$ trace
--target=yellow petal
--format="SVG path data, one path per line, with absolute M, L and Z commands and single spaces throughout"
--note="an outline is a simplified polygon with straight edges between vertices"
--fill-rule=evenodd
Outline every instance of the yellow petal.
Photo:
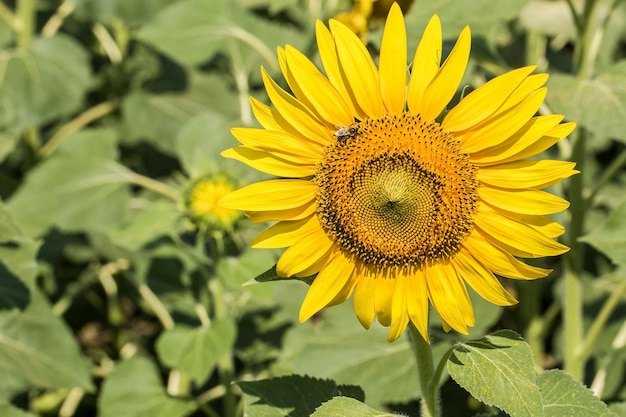
M 336 305 L 341 304 L 347 300 L 353 292 L 357 282 L 356 273 L 351 274 L 349 279 L 341 290 L 337 294 L 327 305 L 327 307 Z
M 396 283 L 393 295 L 391 310 L 391 324 L 389 329 L 387 341 L 392 342 L 396 340 L 405 330 L 409 320 L 408 309 L 407 305 L 409 296 L 416 296 L 408 291 L 411 289 L 408 281 L 413 277 L 407 277 L 407 276 L 399 270 L 398 271 L 395 278 Z
M 221 156 L 239 161 L 257 170 L 271 175 L 290 178 L 307 177 L 313 175 L 317 170 L 317 164 L 301 164 L 282 158 L 273 155 L 267 152 L 250 149 L 244 146 L 240 146 L 233 148 L 222 151 Z
M 256 248 L 280 248 L 290 246 L 305 236 L 309 235 L 312 231 L 320 228 L 319 222 L 316 216 L 310 216 L 303 219 L 291 221 L 281 221 L 271 226 L 259 234 L 251 243 L 251 247 Z
M 537 255 L 544 256 L 554 256 L 559 255 L 568 251 L 568 247 L 557 242 L 528 225 L 511 219 L 491 210 L 485 210 L 484 204 L 480 209 L 479 213 L 474 217 L 475 226 L 481 229 L 487 235 L 515 248 Z
M 293 136 L 285 132 L 262 129 L 250 128 L 232 128 L 231 132 L 242 144 L 252 149 L 269 152 L 278 157 L 288 159 L 301 164 L 315 164 L 323 158 L 324 154 L 324 147 L 316 143 Z
M 292 96 L 287 93 L 281 88 L 275 82 L 262 67 L 262 76 L 266 91 L 270 99 L 277 110 L 287 121 L 292 126 L 303 135 L 311 140 L 323 145 L 329 144 L 334 140 L 333 136 L 329 134 L 328 128 L 323 125 L 308 109 Z
M 284 130 L 293 134 L 296 130 L 283 119 L 280 113 L 268 106 L 251 96 L 249 99 L 254 115 L 257 120 L 265 129 L 272 130 Z M 278 118 L 282 118 L 283 123 L 279 122 Z
M 321 119 L 333 125 L 348 125 L 354 122 L 354 116 L 341 95 L 321 72 L 317 69 L 313 63 L 300 52 L 294 48 L 288 45 L 286 48 L 286 56 L 289 73 L 293 83 L 297 84 L 298 88 L 301 92 L 302 98 L 297 95 L 300 100 L 305 97 L 310 103 L 310 108 L 320 115 Z
M 386 327 L 390 326 L 392 318 L 392 302 L 396 281 L 396 279 L 391 277 L 377 277 L 375 280 L 375 292 L 374 307 L 377 321 L 382 325 Z
M 492 165 L 496 163 L 500 163 L 509 162 L 512 157 L 515 160 L 522 159 L 518 155 L 538 141 L 548 132 L 557 125 L 563 119 L 563 115 L 549 115 L 547 116 L 539 116 L 531 118 L 525 125 L 514 134 L 508 138 L 490 147 L 479 150 L 470 154 L 470 158 L 473 163 L 484 165 Z M 551 144 L 556 143 L 557 139 Z
M 455 132 L 465 130 L 480 123 L 494 114 L 511 94 L 537 66 L 529 66 L 514 70 L 497 77 L 489 81 L 472 92 L 460 101 L 446 116 L 442 124 L 447 131 Z
M 340 68 L 335 43 L 331 33 L 325 25 L 320 20 L 316 20 L 316 37 L 320 58 L 326 74 L 330 82 L 342 96 L 351 113 L 361 119 L 365 118 L 366 115 L 359 110 L 358 106 L 354 103 L 352 98 L 349 93 L 345 83 Z
M 345 76 L 351 94 L 362 109 L 368 116 L 374 118 L 380 116 L 386 112 L 382 99 L 379 86 L 379 79 L 378 72 L 373 62 L 369 53 L 360 39 L 349 29 L 346 26 L 335 20 L 330 20 L 330 29 L 334 37 L 341 68 L 342 72 Z
M 440 21 L 437 15 L 434 15 L 429 22 L 425 30 L 416 50 L 412 65 L 410 77 L 407 89 L 407 104 L 410 111 L 416 115 L 420 112 L 423 95 L 426 88 L 430 83 L 439 69 L 442 51 L 442 33 Z
M 339 253 L 330 259 L 317 276 L 309 289 L 301 306 L 299 318 L 301 322 L 305 321 L 330 303 L 344 287 L 354 271 L 354 265 L 343 254 Z
M 464 152 L 471 153 L 496 145 L 513 135 L 527 123 L 537 111 L 543 102 L 547 91 L 545 87 L 528 95 L 526 99 L 518 105 L 511 108 L 487 120 L 484 124 L 471 130 L 460 138 L 461 144 Z
M 279 276 L 290 277 L 302 272 L 307 269 L 326 254 L 328 250 L 330 250 L 334 243 L 328 238 L 321 228 L 318 223 L 317 227 L 312 230 L 288 248 L 279 259 L 276 266 L 276 270 Z
M 246 214 L 252 223 L 270 222 L 277 221 L 286 221 L 301 220 L 312 215 L 316 212 L 316 203 L 314 199 L 312 201 L 302 206 L 290 209 L 258 212 L 247 212 Z
M 563 199 L 546 192 L 538 190 L 508 190 L 486 186 L 479 187 L 478 192 L 481 199 L 493 207 L 500 208 L 516 213 L 534 215 L 542 215 L 555 213 L 563 211 L 569 207 L 569 202 Z
M 503 104 L 499 110 L 500 111 L 504 111 L 509 107 L 515 105 L 524 99 L 527 95 L 543 86 L 547 82 L 548 78 L 548 74 L 534 74 L 527 77 L 511 95 L 507 99 Z
M 407 293 L 410 295 L 407 301 L 407 306 L 408 314 L 413 324 L 425 340 L 430 343 L 428 328 L 428 316 L 429 312 L 428 291 L 427 280 L 423 271 L 418 268 L 412 268 L 411 273 L 412 275 L 408 281 L 406 281 L 407 287 Z
M 381 44 L 379 69 L 380 73 L 380 87 L 382 98 L 388 112 L 400 114 L 404 111 L 407 67 L 407 56 L 406 33 L 404 21 L 401 10 L 397 3 L 393 3 L 388 15 L 384 30 Z
M 563 138 L 569 135 L 576 127 L 576 123 L 571 122 L 560 124 L 552 129 L 540 138 L 527 146 L 522 150 L 516 152 L 512 156 L 502 160 L 501 162 L 507 162 L 530 157 L 538 154 L 544 151 L 556 143 Z
M 461 250 L 452 261 L 456 269 L 467 283 L 473 288 L 476 293 L 486 300 L 498 306 L 509 306 L 519 303 L 516 299 L 506 291 L 495 276 L 479 262 L 463 250 Z
M 315 198 L 317 191 L 317 185 L 309 181 L 290 179 L 280 179 L 278 180 L 271 180 L 255 183 L 235 191 L 223 197 L 219 203 L 222 207 L 246 211 L 269 211 L 289 209 L 302 206 L 311 201 Z
M 493 243 L 478 229 L 474 229 L 471 234 L 463 244 L 463 247 L 480 263 L 495 273 L 501 276 L 513 279 L 529 280 L 546 277 L 552 270 L 535 267 L 528 265 L 516 259 L 510 254 Z
M 465 27 L 461 33 L 455 45 L 441 68 L 427 87 L 424 92 L 422 100 L 418 110 L 422 115 L 425 120 L 430 121 L 435 119 L 443 111 L 454 95 L 464 74 L 468 61 L 471 43 L 471 36 L 469 27 Z
M 443 320 L 459 333 L 468 334 L 467 325 L 473 323 L 474 319 L 473 310 L 465 284 L 461 281 L 452 265 L 443 263 L 439 263 L 427 268 L 426 273 L 428 287 L 429 297 L 433 306 Z
M 365 329 L 369 329 L 373 320 L 375 315 L 374 302 L 375 287 L 374 278 L 360 273 L 358 268 L 355 272 L 358 277 L 358 282 L 354 294 L 354 307 L 358 320 Z
M 477 177 L 480 181 L 493 186 L 503 188 L 543 188 L 556 183 L 577 173 L 574 169 L 575 163 L 565 161 L 545 160 L 533 161 L 535 160 L 523 160 L 485 167 L 478 170 Z

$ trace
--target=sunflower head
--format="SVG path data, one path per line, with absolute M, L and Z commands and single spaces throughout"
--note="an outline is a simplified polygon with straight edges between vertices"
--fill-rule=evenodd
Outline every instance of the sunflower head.
M 532 74 L 534 67 L 516 69 L 493 78 L 462 98 L 456 105 L 450 105 L 468 64 L 471 35 L 465 27 L 448 57 L 441 63 L 442 33 L 438 16 L 431 19 L 412 59 L 407 55 L 405 23 L 399 5 L 392 5 L 386 22 L 377 67 L 362 42 L 348 27 L 334 19 L 327 27 L 318 21 L 316 34 L 323 71 L 293 47 L 279 48 L 279 63 L 291 92 L 283 90 L 264 70 L 262 75 L 272 107 L 252 99 L 252 107 L 262 128 L 236 128 L 232 132 L 242 145 L 222 152 L 225 156 L 281 178 L 253 184 L 224 196 L 221 206 L 245 211 L 252 221 L 276 222 L 253 240 L 254 248 L 287 248 L 276 265 L 277 274 L 286 277 L 316 276 L 301 306 L 300 319 L 304 321 L 323 308 L 344 302 L 353 295 L 356 317 L 368 329 L 374 318 L 389 329 L 388 341 L 396 340 L 411 321 L 427 341 L 429 305 L 441 316 L 444 329 L 466 333 L 475 320 L 467 286 L 492 303 L 505 307 L 518 302 L 501 286 L 500 277 L 523 280 L 545 277 L 550 271 L 525 264 L 519 259 L 559 255 L 569 249 L 555 240 L 565 229 L 546 215 L 566 210 L 569 202 L 541 190 L 576 173 L 571 162 L 531 159 L 569 134 L 576 125 L 562 122 L 562 115 L 537 115 L 546 93 L 546 74 Z
M 370 27 L 383 20 L 387 15 L 391 7 L 394 3 L 398 4 L 405 14 L 413 3 L 413 0 L 354 0 L 352 10 L 338 13 L 334 18 L 348 27 L 364 41 L 365 41 Z
M 231 230 L 241 216 L 239 211 L 223 207 L 217 204 L 221 198 L 230 193 L 235 189 L 233 183 L 223 176 L 206 176 L 198 179 L 192 182 L 185 192 L 185 211 L 191 219 L 198 227 L 205 228 L 209 227 L 220 230 Z

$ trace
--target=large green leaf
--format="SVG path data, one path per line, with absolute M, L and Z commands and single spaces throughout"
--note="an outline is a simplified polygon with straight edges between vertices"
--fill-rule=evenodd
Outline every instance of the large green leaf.
M 226 0 L 205 1 L 201 0 L 185 0 L 174 4 L 160 13 L 137 33 L 138 39 L 151 45 L 158 50 L 184 65 L 197 65 L 206 61 L 218 52 L 223 52 L 238 56 L 239 65 L 244 65 L 249 69 L 255 68 L 260 56 L 265 63 L 275 67 L 277 62 L 275 51 L 276 46 L 284 44 L 286 39 L 293 45 L 302 43 L 302 37 L 290 26 L 272 23 L 261 19 L 248 12 L 239 2 L 230 2 Z M 237 48 L 235 53 L 232 48 Z
M 340 396 L 354 391 L 352 387 L 338 386 L 334 381 L 296 375 L 291 375 L 282 377 L 252 382 L 239 382 L 238 384 L 244 394 L 244 414 L 249 417 L 309 417 L 321 404 L 335 396 Z
M 608 256 L 615 263 L 621 265 L 626 265 L 626 203 L 623 203 L 612 211 L 606 221 L 590 233 L 579 239 L 589 243 Z
M 335 397 L 320 406 L 310 417 L 394 417 L 396 414 L 385 413 L 374 409 L 355 399 L 347 397 Z
M 213 320 L 209 327 L 202 327 L 192 328 L 187 326 L 179 325 L 162 333 L 156 344 L 157 353 L 164 364 L 185 372 L 193 378 L 198 385 L 202 385 L 211 374 L 218 361 L 223 355 L 227 354 L 234 344 L 236 335 L 236 325 L 230 320 Z
M 19 190 L 12 197 L 8 204 L 16 220 L 27 233 L 34 236 L 44 233 L 48 228 L 55 226 L 68 231 L 80 231 L 88 229 L 101 230 L 121 223 L 125 214 L 129 197 L 129 182 L 132 174 L 127 168 L 110 159 L 82 156 L 60 156 L 54 156 L 31 171 Z
M 35 417 L 35 415 L 7 404 L 0 404 L 0 415 L 4 417 Z
M 4 204 L 0 202 L 0 310 L 16 308 L 23 309 L 28 303 L 30 299 L 29 289 L 34 283 L 38 270 L 36 259 L 41 243 L 26 236 L 16 223 L 11 214 Z
M 534 362 L 531 348 L 520 336 L 509 330 L 496 332 L 481 339 L 459 344 L 455 349 L 447 363 L 447 368 L 452 378 L 477 399 L 482 402 L 496 407 L 515 417 L 543 417 L 542 399 L 539 389 L 535 382 Z
M 94 389 L 91 382 L 91 364 L 83 358 L 73 336 L 65 325 L 51 310 L 44 298 L 37 291 L 32 290 L 32 300 L 27 309 L 22 312 L 14 311 L 0 313 L 0 373 L 11 376 L 15 385 L 25 382 L 37 387 L 50 388 L 80 387 L 86 390 Z M 6 386 L 1 385 L 5 389 L 11 389 Z
M 579 79 L 573 76 L 564 74 L 552 74 L 548 82 L 548 91 L 547 102 L 555 112 L 564 114 L 567 119 L 575 121 L 581 126 L 586 128 L 599 138 L 613 138 L 626 142 L 626 126 L 624 122 L 626 118 L 626 60 L 620 63 L 591 79 Z
M 617 417 L 616 414 L 609 410 L 606 404 L 604 403 L 578 381 L 574 380 L 571 376 L 560 370 L 550 370 L 544 372 L 537 377 L 537 383 L 541 391 L 544 405 L 543 406 L 545 417 L 559 417 L 563 416 L 574 417 Z
M 153 363 L 146 358 L 136 357 L 120 363 L 108 376 L 104 382 L 98 404 L 100 417 L 181 417 L 187 414 L 191 408 L 191 403 L 187 400 L 173 398 L 167 395 L 157 369 Z
M 0 73 L 4 74 L 0 79 L 0 105 L 3 109 L 0 113 L 0 126 L 11 125 L 15 128 L 24 128 L 38 125 L 79 110 L 83 103 L 84 97 L 92 82 L 88 56 L 82 46 L 72 38 L 61 34 L 50 38 L 36 38 L 27 50 L 17 49 L 0 55 Z
M 158 94 L 139 91 L 129 94 L 122 103 L 122 111 L 126 141 L 130 143 L 141 141 L 149 142 L 162 151 L 175 156 L 177 149 L 176 138 L 183 126 L 195 116 L 206 113 L 211 110 L 224 115 L 230 119 L 236 118 L 239 113 L 239 107 L 236 96 L 229 91 L 224 78 L 217 76 L 209 76 L 200 74 L 196 72 L 190 72 L 185 90 Z M 229 132 L 225 129 L 217 133 L 218 137 L 222 137 Z M 213 138 L 216 133 L 210 132 L 204 132 L 205 137 Z

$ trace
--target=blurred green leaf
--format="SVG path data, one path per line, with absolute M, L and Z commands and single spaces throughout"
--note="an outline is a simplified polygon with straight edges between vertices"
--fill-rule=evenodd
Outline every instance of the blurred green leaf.
M 524 7 L 520 14 L 520 22 L 527 30 L 558 38 L 562 42 L 572 39 L 576 36 L 576 30 L 571 12 L 566 2 L 558 2 L 542 0 L 535 0 L 527 3 Z
M 15 222 L 10 212 L 4 204 L 0 202 L 0 310 L 15 308 L 23 309 L 28 303 L 30 299 L 29 289 L 34 283 L 38 270 L 36 257 L 42 242 L 32 240 L 25 235 Z
M 191 376 L 198 385 L 202 385 L 211 374 L 218 360 L 232 349 L 236 336 L 236 327 L 233 321 L 225 319 L 211 321 L 210 327 L 201 327 L 193 328 L 183 325 L 179 325 L 162 333 L 156 343 L 156 350 L 163 363 L 170 367 L 183 371 Z
M 137 33 L 138 39 L 149 44 L 183 65 L 193 66 L 203 63 L 218 52 L 230 53 L 236 44 L 241 48 L 236 51 L 242 61 L 239 65 L 243 64 L 249 70 L 256 66 L 260 56 L 266 64 L 276 68 L 277 60 L 275 50 L 276 46 L 281 45 L 288 39 L 290 44 L 297 46 L 302 42 L 302 37 L 289 26 L 274 22 L 268 22 L 252 14 L 236 2 L 221 0 L 208 1 L 200 0 L 185 0 L 174 4 L 160 13 Z
M 58 117 L 70 114 L 79 110 L 92 81 L 88 55 L 82 46 L 69 36 L 58 35 L 50 38 L 35 38 L 28 50 L 17 49 L 0 55 L 0 72 L 3 76 L 0 80 L 0 105 L 3 109 L 0 113 L 0 126 L 12 125 L 13 128 L 22 129 L 48 122 Z
M 99 417 L 181 417 L 187 415 L 191 408 L 191 403 L 183 399 L 176 399 L 167 395 L 156 367 L 150 360 L 139 357 L 135 357 L 118 364 L 108 376 L 104 382 L 99 400 Z
M 273 293 L 273 288 L 269 285 L 245 285 L 262 270 L 269 268 L 276 263 L 278 256 L 278 251 L 274 250 L 270 250 L 248 249 L 238 257 L 224 257 L 218 261 L 217 270 L 217 274 L 223 278 L 225 283 L 231 290 L 239 292 L 240 291 L 250 292 L 258 302 L 265 302 L 270 301 Z
M 110 23 L 118 19 L 130 25 L 139 25 L 149 20 L 159 11 L 172 3 L 172 0 L 143 0 L 139 1 L 117 0 L 70 0 L 77 5 L 79 13 L 88 15 L 93 19 L 101 22 Z
M 9 404 L 0 404 L 0 415 L 4 417 L 35 417 L 35 415 L 25 411 L 17 408 Z
M 104 232 L 111 240 L 114 244 L 121 248 L 131 251 L 138 251 L 150 243 L 161 237 L 171 235 L 176 228 L 180 215 L 175 204 L 168 200 L 159 200 L 155 201 L 143 201 L 141 207 L 135 208 L 130 212 L 126 222 L 118 227 L 113 227 L 107 228 Z
M 612 211 L 606 221 L 590 233 L 580 238 L 581 241 L 589 243 L 609 257 L 615 263 L 619 265 L 626 265 L 626 201 Z
M 69 231 L 81 231 L 87 229 L 101 230 L 121 223 L 127 210 L 129 195 L 128 183 L 132 173 L 125 167 L 112 160 L 86 156 L 59 156 L 51 158 L 32 170 L 19 190 L 12 197 L 8 205 L 18 223 L 30 236 L 40 235 L 53 226 Z
M 118 146 L 118 133 L 112 128 L 99 127 L 97 128 L 86 128 L 65 137 L 56 151 L 57 155 L 74 156 L 99 157 L 109 159 L 117 159 L 119 155 Z
M 384 413 L 371 408 L 361 402 L 349 397 L 335 397 L 320 406 L 310 417 L 392 417 L 397 415 L 395 414 Z
M 604 403 L 578 381 L 574 380 L 571 376 L 560 370 L 547 370 L 537 377 L 537 383 L 541 391 L 543 401 L 544 417 L 560 417 L 564 416 L 573 417 L 618 417 L 614 413 L 610 411 Z
M 233 140 L 228 127 L 224 116 L 215 112 L 207 112 L 196 116 L 192 118 L 179 130 L 175 143 L 177 154 L 183 166 L 192 178 L 214 173 L 227 160 L 218 154 L 224 150 L 233 145 Z
M 32 299 L 27 309 L 22 312 L 14 311 L 0 313 L 0 370 L 3 375 L 11 375 L 16 379 L 14 383 L 20 381 L 44 388 L 65 388 L 78 387 L 89 391 L 93 389 L 91 381 L 91 364 L 81 354 L 75 340 L 63 321 L 53 314 L 43 296 L 33 289 L 31 293 Z
M 622 402 L 620 403 L 613 403 L 609 405 L 609 410 L 619 417 L 626 417 L 626 402 Z
M 291 375 L 264 380 L 251 382 L 237 382 L 244 394 L 244 414 L 249 417 L 282 417 L 286 416 L 293 417 L 308 417 L 312 415 L 317 407 L 334 396 L 339 395 L 339 388 L 335 382 L 331 380 L 313 378 L 308 376 Z
M 626 142 L 626 129 L 624 129 L 624 120 L 626 120 L 626 61 L 622 61 L 611 68 L 591 79 L 579 79 L 571 75 L 561 74 L 552 74 L 548 82 L 548 95 L 546 100 L 554 112 L 564 114 L 568 120 L 576 121 L 579 125 L 587 129 L 599 138 L 609 137 Z
M 239 109 L 236 96 L 228 91 L 228 87 L 221 77 L 203 75 L 192 72 L 185 91 L 159 94 L 137 91 L 130 94 L 125 98 L 122 104 L 122 110 L 126 140 L 130 142 L 147 141 L 162 151 L 172 155 L 176 154 L 177 148 L 176 139 L 182 127 L 194 116 L 206 113 L 211 110 L 234 119 L 238 115 Z M 229 134 L 225 126 L 223 132 L 204 132 L 204 137 L 222 137 Z
M 447 368 L 450 375 L 458 384 L 480 401 L 488 405 L 494 406 L 516 417 L 539 417 L 543 415 L 541 394 L 535 382 L 534 362 L 531 348 L 520 336 L 509 330 L 505 330 L 496 332 L 481 339 L 459 344 L 455 349 L 447 363 Z

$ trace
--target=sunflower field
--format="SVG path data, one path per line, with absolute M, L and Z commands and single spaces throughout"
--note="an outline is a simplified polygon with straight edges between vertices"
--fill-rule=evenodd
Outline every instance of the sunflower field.
M 626 417 L 626 0 L 601 0 L 0 0 L 0 417 L 350 417 L 399 416 Z

